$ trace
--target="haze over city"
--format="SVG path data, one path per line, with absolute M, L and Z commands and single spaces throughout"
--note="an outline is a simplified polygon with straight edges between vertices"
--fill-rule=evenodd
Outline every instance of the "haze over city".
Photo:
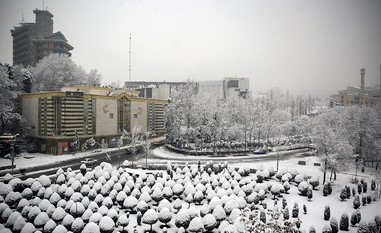
M 61 31 L 73 47 L 72 59 L 87 70 L 96 68 L 103 76 L 103 85 L 119 81 L 121 85 L 129 79 L 129 34 L 132 34 L 132 80 L 162 81 L 209 80 L 219 80 L 227 76 L 249 77 L 252 90 L 259 91 L 277 87 L 297 93 L 309 93 L 324 97 L 348 86 L 360 86 L 360 68 L 366 68 L 366 86 L 379 84 L 381 53 L 381 1 L 286 1 L 148 1 L 58 1 L 40 0 L 36 1 L 4 0 L 0 2 L 0 28 L 1 32 L 0 49 L 1 53 L 0 62 L 12 64 L 12 39 L 10 30 L 21 22 L 34 22 L 33 9 L 42 9 L 43 5 L 54 15 L 54 32 Z

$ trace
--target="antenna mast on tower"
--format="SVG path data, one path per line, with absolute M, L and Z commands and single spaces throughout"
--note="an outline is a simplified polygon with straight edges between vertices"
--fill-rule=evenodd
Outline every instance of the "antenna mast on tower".
M 129 82 L 131 82 L 131 34 L 130 32 L 129 39 Z

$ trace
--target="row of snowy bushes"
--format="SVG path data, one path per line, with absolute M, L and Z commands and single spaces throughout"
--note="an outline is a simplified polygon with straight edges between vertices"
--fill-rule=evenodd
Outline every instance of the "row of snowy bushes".
M 273 168 L 260 168 L 256 170 L 242 167 L 238 169 L 231 167 L 226 164 L 217 164 L 209 162 L 204 165 L 194 165 L 181 167 L 167 163 L 167 170 L 172 171 L 170 175 L 166 172 L 155 172 L 151 174 L 141 171 L 131 175 L 122 168 L 116 169 L 107 163 L 103 163 L 92 170 L 83 170 L 79 172 L 59 169 L 54 177 L 41 176 L 36 179 L 30 178 L 23 181 L 10 175 L 4 176 L 4 182 L 0 182 L 0 227 L 2 232 L 33 232 L 37 230 L 48 233 L 55 232 L 112 232 L 117 226 L 121 231 L 135 228 L 148 229 L 162 227 L 161 232 L 172 228 L 176 231 L 202 232 L 217 228 L 222 232 L 234 232 L 234 230 L 247 230 L 253 227 L 274 227 L 289 228 L 296 230 L 300 227 L 298 203 L 293 204 L 291 219 L 287 202 L 283 196 L 282 205 L 276 204 L 273 208 L 267 207 L 266 198 L 272 196 L 276 198 L 281 194 L 287 195 L 291 183 L 298 187 L 299 191 L 303 194 L 304 189 L 299 187 L 307 186 L 307 196 L 312 195 L 312 188 L 317 186 L 318 179 L 299 174 L 294 169 L 276 173 Z M 272 180 L 273 175 L 280 181 Z M 304 205 L 302 210 L 307 211 Z

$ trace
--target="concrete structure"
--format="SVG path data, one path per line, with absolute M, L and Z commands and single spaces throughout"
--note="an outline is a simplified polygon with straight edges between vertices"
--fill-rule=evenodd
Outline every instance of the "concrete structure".
M 212 81 L 198 81 L 197 84 L 197 88 L 199 93 L 211 93 L 219 99 L 225 98 L 224 97 L 224 81 L 222 80 L 214 80 Z
M 241 97 L 244 98 L 248 95 L 250 87 L 249 80 L 248 78 L 238 78 L 226 77 L 223 82 L 224 98 L 232 98 L 237 99 Z
M 172 92 L 176 87 L 181 86 L 186 84 L 186 82 L 158 82 L 138 81 L 129 81 L 125 82 L 125 89 L 127 89 L 134 90 L 139 92 L 139 97 L 145 98 L 162 99 L 166 99 L 170 98 Z
M 245 97 L 249 92 L 249 80 L 248 78 L 226 77 L 222 80 L 208 81 L 198 81 L 197 84 L 198 92 L 201 93 L 210 93 L 217 96 L 217 98 L 225 98 L 223 99 L 230 98 L 237 99 L 241 97 L 245 98 Z
M 379 91 L 377 87 L 373 88 L 365 87 L 365 70 L 364 68 L 360 70 L 360 76 L 361 78 L 360 83 L 360 87 L 348 87 L 347 89 L 339 91 L 339 93 L 330 96 L 330 107 L 337 106 L 364 106 L 373 107 L 379 104 L 381 100 L 381 86 Z M 381 66 L 380 68 L 380 83 L 381 81 Z
M 35 66 L 41 58 L 52 53 L 59 53 L 71 56 L 70 52 L 73 48 L 68 42 L 64 35 L 60 31 L 53 33 L 53 15 L 49 11 L 35 9 L 34 12 L 36 16 L 36 23 L 26 23 L 22 22 L 20 26 L 16 26 L 10 31 L 13 38 L 13 65 L 18 65 L 29 66 L 27 65 Z
M 93 138 L 99 143 L 103 141 L 117 140 L 122 135 L 124 131 L 130 132 L 134 128 L 139 128 L 140 133 L 148 131 L 154 132 L 158 135 L 164 135 L 164 107 L 168 100 L 136 98 L 136 92 L 126 91 L 119 90 L 115 91 L 108 88 L 89 86 L 75 86 L 73 87 L 65 87 L 59 92 L 48 92 L 24 94 L 19 96 L 20 112 L 28 121 L 32 127 L 32 135 L 35 139 L 41 151 L 55 154 L 59 154 L 74 150 L 72 143 L 77 134 L 83 140 Z

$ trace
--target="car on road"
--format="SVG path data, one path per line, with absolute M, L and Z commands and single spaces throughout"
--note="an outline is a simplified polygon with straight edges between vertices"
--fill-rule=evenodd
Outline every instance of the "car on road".
M 268 150 L 263 148 L 261 148 L 256 150 L 252 153 L 257 154 L 267 154 L 268 152 Z
M 83 164 L 93 166 L 97 161 L 97 160 L 90 158 L 86 158 L 80 162 L 83 163 Z

